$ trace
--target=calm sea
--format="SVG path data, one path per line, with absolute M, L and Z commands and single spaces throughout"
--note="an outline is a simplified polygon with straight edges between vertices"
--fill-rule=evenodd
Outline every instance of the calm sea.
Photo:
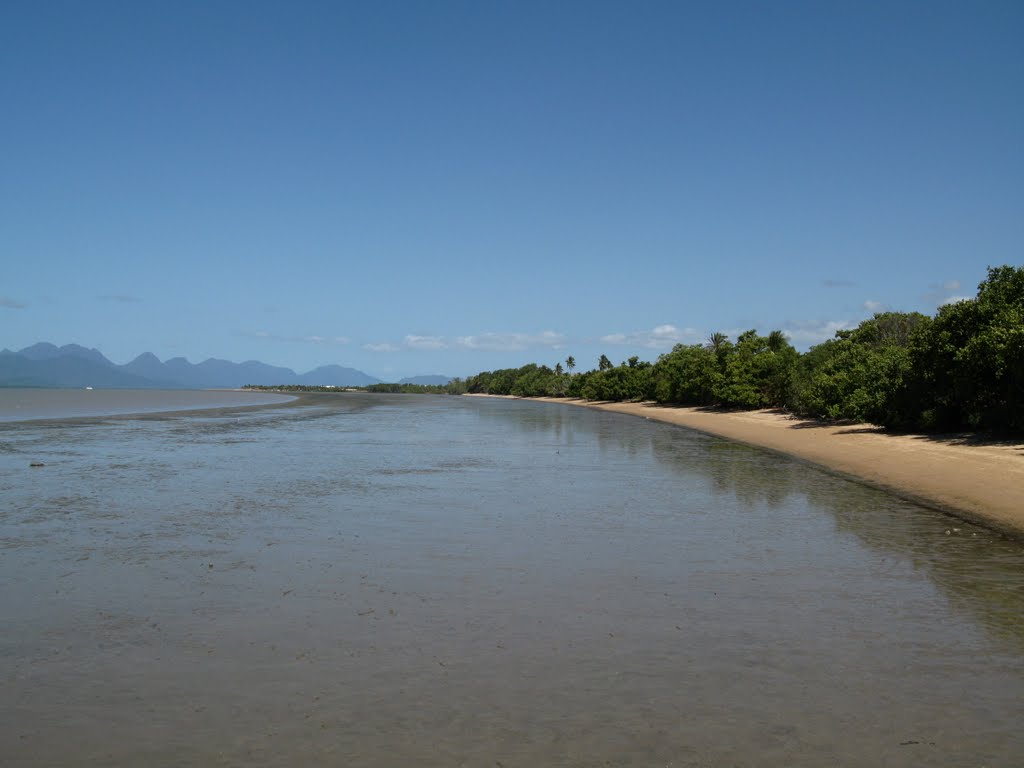
M 1020 766 L 1024 760 L 1024 546 L 786 458 L 651 421 L 553 404 L 502 400 L 352 394 L 318 397 L 264 409 L 0 424 L 0 752 L 4 766 Z

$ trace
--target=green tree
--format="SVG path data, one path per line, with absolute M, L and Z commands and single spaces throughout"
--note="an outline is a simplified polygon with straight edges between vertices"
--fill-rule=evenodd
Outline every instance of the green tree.
M 852 330 L 837 330 L 835 337 L 799 355 L 780 329 L 761 337 L 755 329 L 741 333 L 733 344 L 724 333 L 713 333 L 704 345 L 677 346 L 652 365 L 633 356 L 616 368 L 602 353 L 596 370 L 573 375 L 574 357 L 566 358 L 567 375 L 559 362 L 554 369 L 533 364 L 520 368 L 482 372 L 461 382 L 454 380 L 445 391 L 529 395 L 550 394 L 610 400 L 653 398 L 665 402 L 746 407 L 789 406 L 806 415 L 867 421 L 890 427 L 922 429 L 995 429 L 1024 434 L 1024 267 L 992 267 L 979 287 L 977 297 L 943 306 L 933 319 L 917 313 L 881 312 Z
M 728 337 L 726 334 L 719 332 L 714 332 L 709 337 L 706 344 L 706 348 L 717 354 L 729 341 Z
M 895 405 L 905 392 L 907 376 L 910 370 L 909 346 L 916 333 L 929 324 L 929 318 L 918 313 L 890 313 L 877 314 L 854 329 L 837 331 L 835 338 L 814 347 L 801 358 L 794 375 L 795 403 L 797 410 L 806 415 L 826 418 L 864 421 L 884 425 L 892 425 L 896 422 Z
M 788 405 L 790 401 L 792 374 L 799 356 L 781 331 L 773 331 L 768 337 L 759 335 L 754 329 L 741 333 L 725 360 L 724 380 L 717 393 L 719 401 L 724 405 L 748 408 L 777 407 Z
M 638 358 L 631 365 L 626 363 L 594 372 L 590 374 L 580 392 L 584 398 L 595 400 L 622 401 L 630 400 L 635 401 L 647 399 L 651 397 L 651 383 L 652 365 L 648 362 L 640 362 Z
M 708 339 L 705 348 L 713 353 L 722 372 L 725 372 L 728 360 L 734 349 L 733 345 L 726 334 L 719 332 L 714 332 Z
M 685 346 L 680 344 L 675 346 L 671 352 L 660 356 L 654 367 L 652 374 L 652 387 L 654 399 L 660 402 L 694 405 L 711 405 L 717 402 L 716 393 L 723 385 L 724 376 L 712 348 L 699 345 Z
M 548 395 L 554 397 L 564 397 L 568 384 L 568 376 L 565 372 L 560 362 L 556 364 L 549 388 Z
M 584 397 L 583 391 L 587 388 L 589 381 L 593 376 L 597 375 L 597 371 L 586 371 L 572 376 L 569 382 L 566 393 L 568 397 L 580 398 Z
M 460 395 L 465 394 L 468 390 L 468 382 L 458 377 L 452 379 L 445 387 L 447 394 L 454 395 Z
M 892 422 L 894 426 L 932 430 L 989 429 L 1024 433 L 1024 267 L 989 267 L 987 278 L 979 286 L 976 298 L 942 306 L 932 323 L 911 338 L 906 387 L 896 396 Z
M 766 342 L 768 349 L 774 353 L 778 353 L 784 350 L 789 344 L 788 340 L 784 333 L 780 330 L 774 330 L 769 333 Z

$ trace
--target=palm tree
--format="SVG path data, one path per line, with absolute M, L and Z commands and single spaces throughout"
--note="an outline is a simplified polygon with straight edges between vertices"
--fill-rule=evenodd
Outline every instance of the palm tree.
M 602 354 L 599 359 L 598 368 L 601 371 L 612 369 L 613 365 L 609 358 L 606 355 Z
M 767 338 L 767 348 L 771 351 L 776 353 L 784 349 L 788 342 L 788 341 L 784 333 L 780 330 L 772 330 Z
M 570 355 L 565 361 L 567 370 L 571 374 L 575 367 L 576 363 L 574 357 Z
M 719 332 L 715 332 L 709 337 L 705 348 L 717 353 L 723 348 L 724 344 L 728 342 L 728 337 L 726 334 Z

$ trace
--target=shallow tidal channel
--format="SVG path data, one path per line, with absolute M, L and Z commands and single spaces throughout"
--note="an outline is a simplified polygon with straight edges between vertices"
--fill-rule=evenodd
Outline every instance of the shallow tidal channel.
M 0 423 L 0 753 L 4 766 L 826 766 L 1019 766 L 1024 760 L 1024 545 L 790 459 L 665 424 L 558 404 L 484 399 L 350 393 L 309 398 L 263 409 Z

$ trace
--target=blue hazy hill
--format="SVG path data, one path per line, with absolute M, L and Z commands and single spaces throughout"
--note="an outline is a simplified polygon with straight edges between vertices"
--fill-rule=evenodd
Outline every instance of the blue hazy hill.
M 363 386 L 381 381 L 357 369 L 334 365 L 323 366 L 301 375 L 290 369 L 255 361 L 237 363 L 226 360 L 211 358 L 200 363 L 192 363 L 181 356 L 162 362 L 152 353 L 144 352 L 125 365 L 116 365 L 98 351 L 75 344 L 60 347 L 48 342 L 39 342 L 16 352 L 6 349 L 0 352 L 0 387 L 83 387 L 88 386 L 112 388 L 235 388 L 250 384 L 269 386 L 295 384 L 343 386 Z
M 401 384 L 427 385 L 443 386 L 448 384 L 451 380 L 451 377 L 442 375 L 421 375 L 401 379 L 398 383 Z

